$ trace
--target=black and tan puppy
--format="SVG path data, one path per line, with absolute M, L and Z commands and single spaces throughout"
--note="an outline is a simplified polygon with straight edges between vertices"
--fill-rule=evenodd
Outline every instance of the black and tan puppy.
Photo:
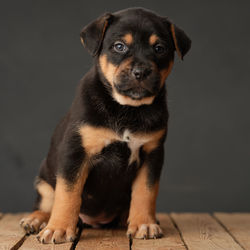
M 52 138 L 49 152 L 46 158 L 42 163 L 36 183 L 36 188 L 38 196 L 33 213 L 21 220 L 22 227 L 29 233 L 39 232 L 38 239 L 44 243 L 57 243 L 75 240 L 76 227 L 79 217 L 86 223 L 95 227 L 126 219 L 128 226 L 127 234 L 137 238 L 156 238 L 161 237 L 162 231 L 156 220 L 155 210 L 161 170 L 163 163 L 164 142 L 166 137 L 168 116 L 166 97 L 165 81 L 173 66 L 175 50 L 182 59 L 190 48 L 191 42 L 184 32 L 164 17 L 159 16 L 152 12 L 141 8 L 131 8 L 111 14 L 105 14 L 85 27 L 81 33 L 81 39 L 83 44 L 94 57 L 94 65 L 81 81 L 72 105 L 68 112 L 57 126 Z

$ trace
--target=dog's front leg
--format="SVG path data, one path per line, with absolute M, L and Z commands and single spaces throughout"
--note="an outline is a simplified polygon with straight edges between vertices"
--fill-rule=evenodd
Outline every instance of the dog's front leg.
M 37 237 L 40 242 L 45 243 L 59 243 L 73 241 L 76 236 L 76 229 L 82 200 L 81 197 L 82 191 L 89 172 L 86 158 L 80 140 L 76 140 L 76 138 L 69 138 L 69 143 L 65 142 L 59 156 L 62 159 L 58 160 L 59 165 L 57 172 L 55 193 L 55 197 L 51 214 L 48 224 L 39 234 Z
M 162 231 L 156 220 L 156 200 L 158 192 L 159 186 L 159 182 L 160 174 L 163 162 L 163 145 L 161 145 L 149 152 L 147 155 L 144 163 L 140 169 L 136 178 L 133 183 L 132 188 L 131 200 L 128 221 L 128 225 L 127 236 L 132 237 L 144 239 L 151 238 L 158 238 L 162 236 Z
M 39 241 L 43 243 L 61 243 L 75 240 L 76 234 L 76 227 L 80 210 L 81 202 L 81 197 L 82 189 L 87 176 L 84 172 L 79 178 L 76 183 L 69 187 L 66 180 L 60 177 L 57 178 L 57 181 L 55 193 L 55 198 L 50 219 L 47 226 L 40 232 L 38 236 Z

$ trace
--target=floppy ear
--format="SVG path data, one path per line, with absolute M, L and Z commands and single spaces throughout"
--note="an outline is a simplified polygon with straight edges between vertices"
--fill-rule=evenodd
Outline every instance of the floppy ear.
M 109 13 L 106 13 L 100 17 L 83 28 L 80 34 L 81 41 L 83 45 L 90 53 L 93 56 L 97 55 L 101 47 L 103 39 L 104 39 L 105 32 L 107 29 L 113 18 L 113 15 Z
M 183 60 L 183 58 L 189 50 L 191 47 L 191 41 L 189 38 L 182 29 L 179 28 L 175 25 L 171 23 L 170 27 L 175 47 L 176 50 L 179 57 Z

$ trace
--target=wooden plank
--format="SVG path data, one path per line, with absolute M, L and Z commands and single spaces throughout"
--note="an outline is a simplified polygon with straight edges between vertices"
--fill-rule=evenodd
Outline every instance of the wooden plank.
M 42 244 L 37 240 L 35 235 L 31 235 L 26 239 L 19 249 L 24 250 L 31 250 L 35 249 L 48 250 L 70 250 L 72 247 L 73 243 L 55 244 Z
M 184 250 L 186 249 L 178 231 L 175 227 L 170 218 L 167 214 L 157 214 L 157 218 L 159 219 L 161 228 L 162 228 L 164 235 L 164 237 L 160 239 L 152 239 L 144 240 L 134 239 L 133 242 L 132 249 L 135 250 L 151 250 L 149 249 L 156 250 Z
M 20 219 L 26 215 L 28 214 L 4 214 L 1 220 L 0 221 L 0 249 L 16 249 L 22 244 L 25 239 L 25 234 L 23 230 L 20 226 L 19 223 Z
M 179 213 L 181 214 L 172 213 L 171 216 L 177 225 L 188 248 L 193 250 L 208 249 L 214 249 L 212 250 L 221 249 L 229 250 L 234 249 L 242 249 L 234 240 L 215 219 L 211 215 L 204 213 L 198 213 L 194 214 L 190 213 Z
M 250 249 L 250 213 L 214 213 L 214 215 L 218 221 L 222 223 L 229 232 L 241 246 L 245 249 Z
M 118 229 L 114 230 L 112 229 L 95 229 L 89 228 L 91 229 L 83 229 L 80 240 L 79 241 L 76 247 L 77 250 L 83 249 L 100 250 L 108 249 L 117 250 L 128 250 L 129 248 L 129 241 L 127 237 L 126 236 L 126 230 L 124 229 Z

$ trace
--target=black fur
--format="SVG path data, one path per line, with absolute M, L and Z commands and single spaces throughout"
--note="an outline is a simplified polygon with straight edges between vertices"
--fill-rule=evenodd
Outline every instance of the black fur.
M 168 115 L 166 99 L 166 91 L 165 86 L 160 88 L 158 71 L 167 67 L 174 58 L 175 47 L 170 29 L 170 23 L 166 24 L 162 18 L 151 12 L 140 8 L 134 8 L 112 14 L 106 14 L 84 28 L 81 34 L 85 45 L 92 55 L 96 55 L 94 65 L 81 81 L 71 108 L 55 129 L 47 158 L 41 165 L 39 177 L 55 187 L 56 183 L 56 175 L 63 177 L 69 185 L 73 184 L 83 162 L 86 158 L 86 154 L 81 142 L 81 138 L 78 132 L 79 126 L 85 124 L 107 128 L 122 134 L 126 129 L 133 133 L 138 132 L 148 133 L 167 128 Z M 140 149 L 140 163 L 134 162 L 129 165 L 128 160 L 131 153 L 126 142 L 114 142 L 106 147 L 99 153 L 91 158 L 91 169 L 83 190 L 81 212 L 91 216 L 97 215 L 103 212 L 109 215 L 118 215 L 129 209 L 131 190 L 132 184 L 141 165 L 147 160 L 149 170 L 148 183 L 149 187 L 159 180 L 163 161 L 163 145 L 166 133 L 161 139 L 157 148 L 149 154 Z M 127 57 L 134 56 L 132 68 L 137 63 L 154 62 L 157 72 L 153 72 L 147 81 L 148 86 L 152 87 L 152 93 L 155 97 L 153 104 L 137 106 L 121 105 L 111 96 L 112 88 L 102 73 L 98 61 L 99 55 L 107 55 L 108 60 L 115 65 L 121 64 Z M 109 45 L 128 32 L 132 33 L 135 41 L 142 41 L 134 43 L 128 54 L 122 56 L 115 53 Z M 147 42 L 150 36 L 155 33 L 159 36 L 167 51 L 163 56 L 156 55 Z M 123 85 L 130 81 L 130 76 L 119 79 Z M 187 46 L 181 46 L 183 53 L 187 53 Z M 181 33 L 177 32 L 178 37 L 181 41 Z

